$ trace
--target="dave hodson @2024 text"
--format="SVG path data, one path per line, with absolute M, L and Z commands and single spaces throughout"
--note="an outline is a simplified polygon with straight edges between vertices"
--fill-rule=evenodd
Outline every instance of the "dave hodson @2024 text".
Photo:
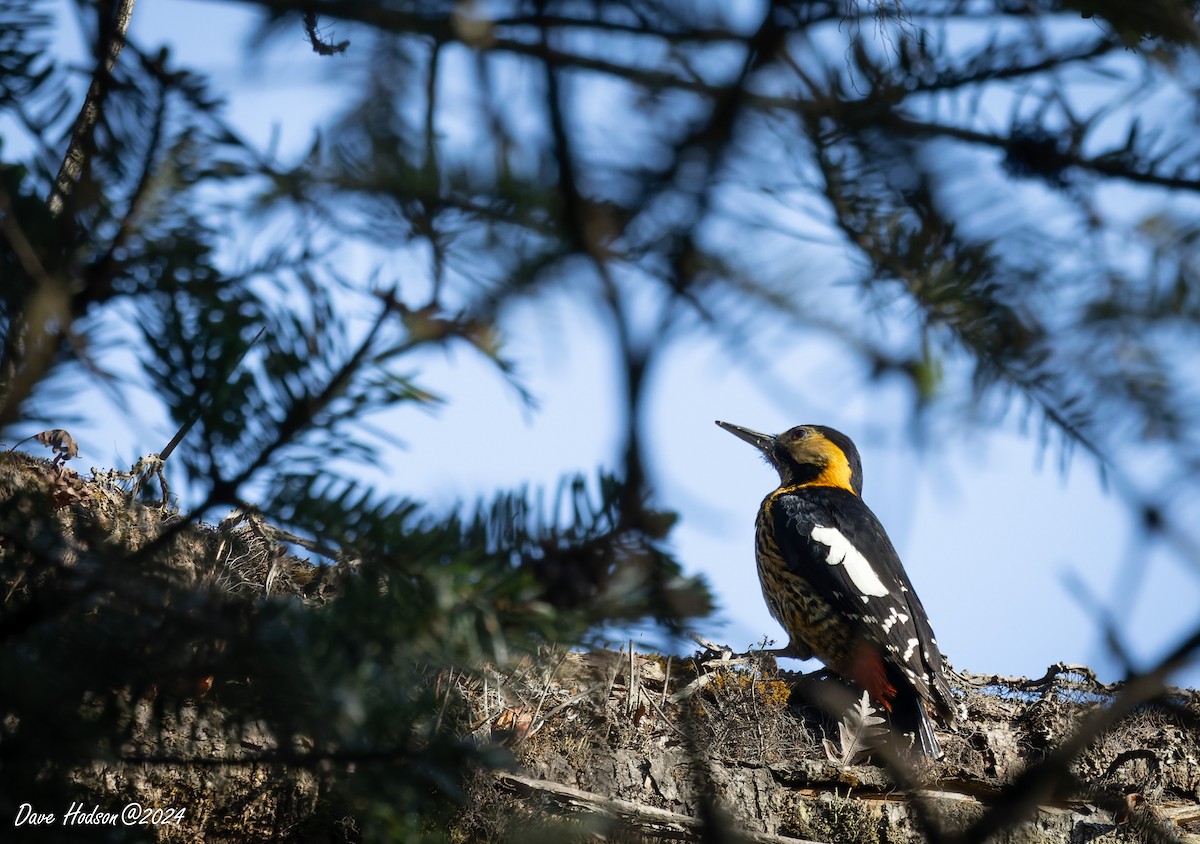
M 184 808 L 146 808 L 135 802 L 127 804 L 118 812 L 103 811 L 97 806 L 86 812 L 82 803 L 72 803 L 67 812 L 60 817 L 54 814 L 35 811 L 30 803 L 21 804 L 14 819 L 14 826 L 48 826 L 58 824 L 65 826 L 107 826 L 166 825 L 177 826 L 183 821 L 185 812 Z

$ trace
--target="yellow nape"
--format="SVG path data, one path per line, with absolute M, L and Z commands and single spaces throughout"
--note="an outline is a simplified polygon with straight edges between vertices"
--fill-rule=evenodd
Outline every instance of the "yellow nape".
M 838 487 L 856 495 L 852 482 L 852 471 L 848 458 L 842 449 L 819 432 L 812 431 L 809 436 L 790 444 L 789 449 L 798 463 L 819 467 L 819 474 L 811 480 L 793 486 L 797 488 L 820 486 Z
M 841 488 L 855 494 L 851 481 L 851 472 L 849 464 L 844 455 L 838 450 L 840 462 L 832 462 L 825 467 L 814 481 L 803 486 L 831 486 Z

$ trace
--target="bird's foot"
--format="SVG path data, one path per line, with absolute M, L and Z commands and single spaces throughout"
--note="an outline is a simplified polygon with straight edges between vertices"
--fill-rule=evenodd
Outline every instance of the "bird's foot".
M 762 649 L 759 653 L 771 655 L 777 659 L 782 658 L 790 658 L 805 661 L 813 658 L 814 654 L 812 650 L 806 646 L 793 640 L 786 647 L 777 649 Z
M 806 646 L 793 640 L 786 647 L 777 649 L 753 648 L 743 653 L 738 653 L 728 646 L 715 643 L 696 634 L 688 634 L 690 638 L 705 649 L 704 663 L 719 662 L 725 664 L 743 664 L 769 656 L 779 659 L 784 657 L 804 661 L 814 658 L 813 651 Z

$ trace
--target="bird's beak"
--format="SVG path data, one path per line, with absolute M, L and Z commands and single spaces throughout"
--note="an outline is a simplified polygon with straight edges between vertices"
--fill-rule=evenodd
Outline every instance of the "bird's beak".
M 747 428 L 718 420 L 716 424 L 720 427 L 760 450 L 763 454 L 769 456 L 776 441 L 776 437 L 751 430 Z

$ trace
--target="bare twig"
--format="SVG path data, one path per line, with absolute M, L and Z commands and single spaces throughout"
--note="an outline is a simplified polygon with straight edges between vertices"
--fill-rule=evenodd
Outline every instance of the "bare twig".
M 555 677 L 570 655 L 570 651 L 568 649 L 556 663 L 551 671 L 545 675 L 538 701 L 529 723 L 531 728 L 522 738 L 526 738 L 534 733 L 546 699 L 551 689 Z
M 350 44 L 349 39 L 336 43 L 322 38 L 318 30 L 318 19 L 316 13 L 307 10 L 304 14 L 304 24 L 306 33 L 314 52 L 322 56 L 331 56 L 345 53 Z
M 669 718 L 659 703 L 653 699 L 643 685 L 639 687 L 639 692 L 656 712 L 664 723 L 673 731 L 681 735 L 685 735 L 683 731 Z
M 632 714 L 636 709 L 637 691 L 639 687 L 638 682 L 638 674 L 636 665 L 634 648 L 632 639 L 629 639 L 629 678 L 627 688 L 626 711 L 627 715 Z
M 672 655 L 668 655 L 666 660 L 665 673 L 662 692 L 660 700 L 660 706 L 664 706 L 666 703 L 671 676 L 672 660 L 673 659 Z
M 180 428 L 167 445 L 158 455 L 162 463 L 166 461 L 190 430 L 199 420 L 206 403 L 211 401 L 211 397 L 205 397 L 202 401 L 202 406 L 196 410 L 190 419 Z M 264 326 L 256 334 L 224 376 L 225 379 L 229 379 L 235 374 L 248 353 L 254 347 L 266 331 Z

